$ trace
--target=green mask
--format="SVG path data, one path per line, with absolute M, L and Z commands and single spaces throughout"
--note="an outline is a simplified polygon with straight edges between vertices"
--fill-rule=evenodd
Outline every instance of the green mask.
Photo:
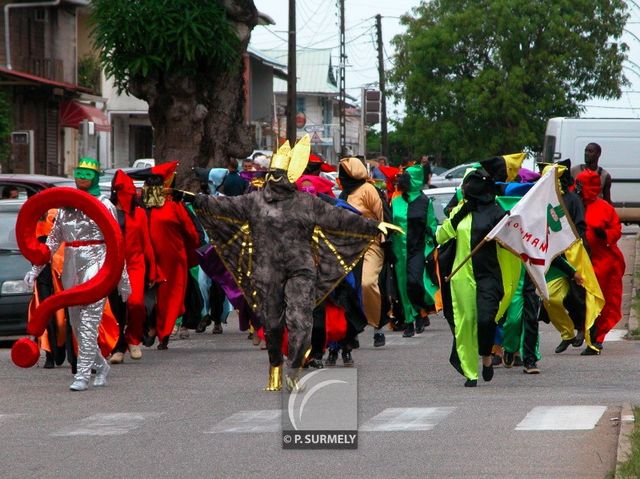
M 74 169 L 74 179 L 89 180 L 92 182 L 90 187 L 87 192 L 92 195 L 97 197 L 101 194 L 99 186 L 99 176 L 96 171 L 90 169 L 84 168 L 79 167 Z
M 87 180 L 93 180 L 97 176 L 95 171 L 84 168 L 77 168 L 75 169 L 74 170 L 74 178 L 78 179 Z

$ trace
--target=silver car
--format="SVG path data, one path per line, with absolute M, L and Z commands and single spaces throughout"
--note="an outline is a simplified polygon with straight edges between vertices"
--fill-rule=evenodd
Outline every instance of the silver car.
M 452 168 L 440 175 L 432 175 L 431 180 L 431 186 L 439 188 L 444 187 L 459 186 L 462 182 L 465 173 L 472 164 L 463 164 Z

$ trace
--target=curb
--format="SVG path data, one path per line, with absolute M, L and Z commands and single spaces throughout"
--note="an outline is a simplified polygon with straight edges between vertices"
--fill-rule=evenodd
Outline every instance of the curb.
M 616 462 L 615 474 L 614 479 L 621 479 L 619 472 L 619 468 L 620 464 L 626 461 L 631 450 L 631 446 L 629 437 L 634 427 L 634 422 L 635 424 L 633 409 L 629 403 L 625 403 L 622 407 L 620 415 L 620 424 Z
M 627 326 L 629 338 L 631 335 L 631 331 L 638 330 L 638 317 L 636 312 L 635 303 L 639 301 L 637 286 L 635 283 L 635 276 L 636 272 L 640 271 L 640 232 L 636 236 L 635 261 L 634 271 L 631 280 L 632 286 L 631 290 L 630 307 L 629 316 Z

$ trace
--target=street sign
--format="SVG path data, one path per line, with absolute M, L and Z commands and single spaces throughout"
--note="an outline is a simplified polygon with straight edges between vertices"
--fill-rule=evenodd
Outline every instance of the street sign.
M 311 138 L 311 143 L 314 143 L 319 144 L 317 143 L 322 143 L 322 140 L 318 132 L 314 132 Z
M 315 132 L 323 132 L 324 130 L 324 125 L 308 125 L 303 129 L 306 131 L 310 133 Z

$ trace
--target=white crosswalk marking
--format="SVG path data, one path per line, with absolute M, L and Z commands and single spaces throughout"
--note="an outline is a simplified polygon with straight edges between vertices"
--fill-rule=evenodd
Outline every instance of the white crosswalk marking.
M 620 341 L 624 340 L 624 338 L 627 333 L 628 332 L 624 329 L 613 329 L 609 331 L 605 337 L 604 342 Z
M 122 435 L 140 427 L 145 420 L 151 418 L 160 416 L 162 413 L 107 413 L 103 414 L 96 414 L 83 419 L 78 424 L 70 425 L 50 435 L 54 436 L 103 436 Z
M 419 408 L 414 407 L 410 408 L 388 408 L 368 421 L 359 428 L 360 431 L 424 431 L 432 429 L 449 414 L 457 408 L 453 407 L 439 407 Z
M 523 420 L 516 426 L 515 430 L 584 430 L 593 429 L 606 410 L 606 406 L 539 406 L 532 409 Z
M 250 411 L 241 411 L 230 416 L 217 423 L 211 430 L 204 432 L 209 434 L 220 433 L 236 433 L 277 432 L 281 430 L 281 410 L 252 410 Z

